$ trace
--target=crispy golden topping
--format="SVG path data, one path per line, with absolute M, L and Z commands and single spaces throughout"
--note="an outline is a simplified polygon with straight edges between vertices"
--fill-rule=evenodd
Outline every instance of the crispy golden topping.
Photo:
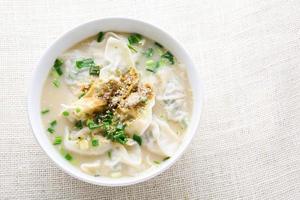
M 128 120 L 137 117 L 139 113 L 139 110 L 143 108 L 146 104 L 148 100 L 152 99 L 154 95 L 152 87 L 150 84 L 141 84 L 139 80 L 139 75 L 136 69 L 132 67 L 126 72 L 120 75 L 118 79 L 113 79 L 106 82 L 102 82 L 101 80 L 95 80 L 89 85 L 85 85 L 81 87 L 82 91 L 85 92 L 85 95 L 75 103 L 81 107 L 86 112 L 86 116 L 92 116 L 97 112 L 101 112 L 106 110 L 110 110 L 114 111 L 119 115 L 121 119 Z

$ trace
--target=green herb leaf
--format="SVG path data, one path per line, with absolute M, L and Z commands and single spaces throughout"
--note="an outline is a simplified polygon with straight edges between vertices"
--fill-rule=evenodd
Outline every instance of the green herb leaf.
M 80 130 L 83 128 L 83 124 L 81 120 L 80 120 L 75 123 L 75 127 Z
M 99 146 L 99 140 L 97 139 L 92 139 L 92 146 L 97 147 L 95 146 Z
M 63 113 L 63 117 L 64 115 L 65 117 L 69 116 L 69 112 L 67 111 L 63 111 L 62 115 Z
M 114 142 L 117 142 L 121 144 L 126 144 L 126 143 L 128 140 L 128 138 L 126 134 L 125 133 L 125 125 L 122 123 L 120 121 L 117 117 L 113 115 L 113 112 L 109 111 L 108 111 L 104 114 L 97 114 L 94 120 L 97 122 L 100 122 L 100 125 L 99 125 L 103 131 L 103 135 L 108 139 Z
M 74 158 L 68 153 L 65 155 L 65 159 L 69 161 L 70 161 Z
M 89 119 L 90 120 L 87 120 L 86 124 L 90 130 L 97 129 L 95 128 L 100 128 L 100 125 L 96 124 L 93 120 Z
M 52 82 L 53 85 L 57 88 L 59 88 L 60 84 L 60 81 L 58 79 L 54 79 Z
M 92 65 L 89 70 L 89 73 L 90 75 L 99 76 L 100 72 L 100 66 L 98 65 Z
M 53 127 L 57 125 L 57 121 L 55 120 L 54 120 L 50 122 L 50 126 Z
M 155 161 L 157 160 L 153 161 L 155 164 L 160 164 L 160 161 Z
M 58 58 L 57 58 L 54 63 L 53 67 L 55 71 L 56 71 L 59 76 L 60 76 L 64 73 L 63 72 L 61 68 L 62 64 L 63 66 L 63 60 L 62 60 Z
M 112 151 L 110 149 L 107 154 L 108 154 L 109 159 L 113 158 L 112 157 Z
M 160 62 L 158 61 L 156 62 L 152 60 L 147 60 L 145 64 L 146 64 L 146 70 L 151 72 L 156 73 L 158 69 L 160 66 Z
M 129 44 L 127 45 L 130 50 L 135 53 L 138 51 L 131 45 Z
M 47 130 L 48 132 L 52 134 L 52 133 L 56 132 L 55 131 L 53 127 L 49 127 Z
M 80 94 L 78 98 L 79 99 L 81 99 L 85 94 L 85 92 L 84 92 Z
M 102 41 L 104 38 L 104 32 L 99 32 L 97 38 L 97 42 L 102 42 Z
M 80 108 L 76 108 L 75 111 L 77 113 L 78 113 L 82 110 Z
M 163 45 L 159 44 L 161 43 L 155 42 L 154 44 L 159 47 L 162 48 L 163 48 Z
M 152 57 L 154 53 L 154 52 L 153 48 L 149 48 L 145 51 L 147 52 L 144 52 L 144 55 L 148 58 Z
M 160 57 L 166 59 L 173 65 L 175 63 L 173 54 L 169 51 L 166 52 Z
M 42 113 L 43 115 L 49 113 L 51 111 L 49 109 L 45 109 L 41 111 L 41 115 Z
M 53 145 L 56 145 L 61 144 L 62 140 L 62 137 L 60 136 L 56 136 L 54 140 Z
M 134 33 L 136 34 L 132 34 L 128 37 L 128 41 L 130 45 L 137 44 L 142 40 L 142 36 L 140 34 Z
M 169 157 L 171 156 L 168 156 L 164 158 L 163 161 L 165 161 L 171 158 Z
M 86 68 L 90 68 L 91 66 L 95 66 L 95 63 L 93 59 L 91 58 L 87 58 L 85 59 L 77 60 L 76 63 L 76 67 L 79 69 Z
M 135 134 L 134 134 L 132 139 L 137 142 L 141 147 L 142 144 L 142 138 L 139 136 Z

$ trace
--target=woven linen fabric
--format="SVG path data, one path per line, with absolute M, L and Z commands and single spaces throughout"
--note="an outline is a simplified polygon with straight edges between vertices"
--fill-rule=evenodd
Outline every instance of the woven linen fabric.
M 166 0 L 162 1 L 146 0 L 140 1 L 90 0 L 0 0 L 0 181 L 0 199 L 114 199 L 179 199 L 300 199 L 300 0 Z M 35 140 L 27 117 L 27 92 L 33 69 L 45 48 L 63 33 L 77 25 L 93 19 L 103 18 L 108 16 L 122 16 L 145 20 L 166 30 L 183 44 L 190 53 L 196 64 L 200 68 L 205 90 L 204 104 L 201 122 L 197 133 L 192 143 L 181 158 L 168 170 L 155 178 L 137 185 L 122 187 L 105 187 L 88 184 L 71 177 L 58 168 L 45 154 Z

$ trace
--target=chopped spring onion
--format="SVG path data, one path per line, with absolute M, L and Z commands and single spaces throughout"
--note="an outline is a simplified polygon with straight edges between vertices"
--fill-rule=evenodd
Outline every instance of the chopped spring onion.
M 100 72 L 100 66 L 98 65 L 92 65 L 91 67 L 90 65 L 89 74 L 92 75 L 99 76 Z
M 83 124 L 81 120 L 80 120 L 75 123 L 75 127 L 78 129 L 82 129 L 83 128 Z
M 128 41 L 130 45 L 141 43 L 139 42 L 142 40 L 142 36 L 140 34 L 134 33 L 135 34 L 131 34 L 128 38 Z
M 50 110 L 49 109 L 45 109 L 41 111 L 41 114 L 45 114 L 50 112 Z
M 78 113 L 82 110 L 79 108 L 77 108 L 75 109 L 76 113 Z
M 172 65 L 175 63 L 173 54 L 169 51 L 168 51 L 164 53 L 161 57 L 168 60 Z
M 75 66 L 76 64 L 77 69 L 88 68 L 95 65 L 95 63 L 93 59 L 91 58 L 85 58 L 87 59 L 76 60 Z
M 60 76 L 64 73 L 63 72 L 61 68 L 62 64 L 63 66 L 63 60 L 62 60 L 58 58 L 57 58 L 54 63 L 53 67 L 55 71 L 56 71 L 59 76 Z
M 99 32 L 97 38 L 97 42 L 101 42 L 104 38 L 104 32 Z
M 55 129 L 54 129 L 57 124 L 57 122 L 58 121 L 54 120 L 50 122 L 50 126 L 47 130 L 48 132 L 52 134 L 53 133 L 55 132 Z
M 152 60 L 147 60 L 145 64 L 146 64 L 146 70 L 151 72 L 156 73 L 157 70 L 160 66 L 160 62 L 158 61 L 156 62 Z
M 97 147 L 95 146 L 99 146 L 99 140 L 97 139 L 93 139 L 92 142 L 92 146 Z
M 59 88 L 60 84 L 59 80 L 58 79 L 54 79 L 52 82 L 53 85 L 57 88 Z
M 86 124 L 90 130 L 92 130 L 100 127 L 100 125 L 96 124 L 93 120 L 89 119 L 90 120 L 87 120 Z
M 127 45 L 130 50 L 135 53 L 138 51 L 131 45 L 129 44 Z
M 53 132 L 54 134 L 54 130 L 55 131 L 53 127 L 49 127 L 47 130 L 48 132 L 52 134 Z
M 135 134 L 134 134 L 132 139 L 137 142 L 141 147 L 142 144 L 142 138 L 139 136 Z
M 58 121 L 54 120 L 50 122 L 50 126 L 52 127 L 56 126 L 57 122 Z
M 171 156 L 168 156 L 164 158 L 163 161 L 165 161 L 171 158 L 169 157 Z
M 160 164 L 160 161 L 155 161 L 157 160 L 153 161 L 155 164 Z
M 112 157 L 112 151 L 110 149 L 107 154 L 108 154 L 109 159 L 113 158 Z
M 74 158 L 69 154 L 68 153 L 65 155 L 65 159 L 69 161 L 70 161 Z
M 78 99 L 82 98 L 85 94 L 84 92 L 80 94 L 78 98 Z
M 103 135 L 108 139 L 114 142 L 117 142 L 121 144 L 126 144 L 126 143 L 128 140 L 128 138 L 125 132 L 125 124 L 121 123 L 120 119 L 113 114 L 113 112 L 109 111 L 107 111 L 106 114 L 100 114 L 95 117 L 95 121 L 99 121 L 100 123 L 99 127 L 101 127 L 104 133 Z
M 65 117 L 69 116 L 69 112 L 67 111 L 63 111 L 63 113 L 62 113 Z
M 62 140 L 62 137 L 60 136 L 56 136 L 54 140 L 53 145 L 56 145 L 61 144 Z
M 144 53 L 144 55 L 148 58 L 152 57 L 154 53 L 154 52 L 153 48 L 148 48 Z
M 154 44 L 159 47 L 162 48 L 163 48 L 163 45 L 159 44 L 161 43 L 155 42 Z

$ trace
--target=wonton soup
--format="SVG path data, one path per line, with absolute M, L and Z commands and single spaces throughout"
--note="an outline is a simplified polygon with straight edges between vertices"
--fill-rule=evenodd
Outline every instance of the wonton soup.
M 139 34 L 101 32 L 97 35 L 82 41 L 66 51 L 56 59 L 50 72 L 44 84 L 41 101 L 41 115 L 46 133 L 53 144 L 65 159 L 85 173 L 95 176 L 102 176 L 115 178 L 129 176 L 134 176 L 158 166 L 174 155 L 179 147 L 187 129 L 192 112 L 193 96 L 190 87 L 185 66 L 176 59 L 173 54 L 158 43 Z

